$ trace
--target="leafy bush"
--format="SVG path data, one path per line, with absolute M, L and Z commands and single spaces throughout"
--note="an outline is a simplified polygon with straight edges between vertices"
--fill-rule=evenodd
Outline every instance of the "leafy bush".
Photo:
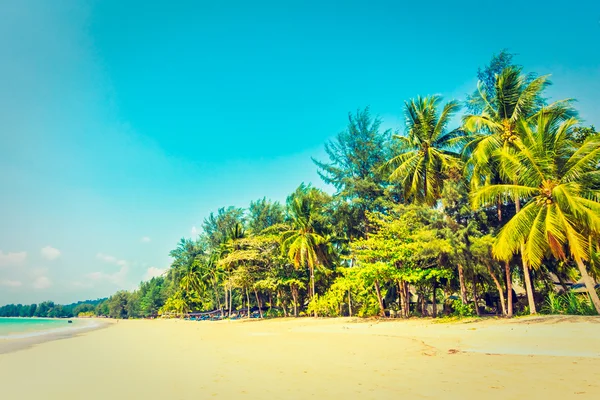
M 542 312 L 549 314 L 583 315 L 595 315 L 596 313 L 588 294 L 578 294 L 570 292 L 560 295 L 550 292 L 542 309 Z
M 475 315 L 474 305 L 470 303 L 465 304 L 464 305 L 460 299 L 457 299 L 452 302 L 453 311 L 453 315 L 459 317 L 471 317 Z
M 275 309 L 271 309 L 264 312 L 264 317 L 266 318 L 270 318 L 281 317 L 284 315 L 283 310 Z
M 315 313 L 321 317 L 335 317 L 339 316 L 339 307 L 340 303 L 334 294 L 329 291 L 322 295 L 323 296 L 315 295 L 308 305 L 307 310 L 307 314 L 311 315 Z

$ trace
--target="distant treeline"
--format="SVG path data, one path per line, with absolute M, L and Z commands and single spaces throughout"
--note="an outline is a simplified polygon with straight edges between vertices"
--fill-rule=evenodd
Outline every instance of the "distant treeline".
M 38 317 L 61 318 L 67 318 L 74 317 L 82 313 L 90 315 L 97 315 L 96 309 L 106 302 L 106 298 L 101 299 L 81 301 L 66 305 L 56 304 L 52 301 L 46 301 L 39 304 L 31 304 L 27 305 L 17 304 L 10 304 L 0 307 L 0 317 Z
M 158 277 L 146 282 L 142 282 L 138 290 L 132 293 L 125 291 L 120 291 L 108 298 L 81 301 L 66 305 L 56 304 L 52 301 L 48 301 L 37 304 L 24 305 L 20 304 L 10 304 L 0 307 L 0 317 L 34 317 L 67 318 L 82 316 L 93 316 L 125 319 L 130 318 L 140 318 L 156 316 L 160 308 L 164 305 L 169 293 L 173 291 L 173 283 L 166 284 L 164 277 Z

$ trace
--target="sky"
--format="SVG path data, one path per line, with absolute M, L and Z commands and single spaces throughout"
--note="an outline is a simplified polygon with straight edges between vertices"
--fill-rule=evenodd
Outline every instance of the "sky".
M 441 94 L 446 99 L 462 99 L 475 88 L 477 68 L 485 65 L 493 54 L 506 47 L 527 71 L 552 75 L 551 99 L 574 98 L 584 122 L 600 128 L 600 3 L 593 1 L 542 1 L 467 2 L 329 1 L 177 1 L 62 1 L 2 0 L 0 8 L 0 303 L 27 303 L 51 300 L 63 303 L 108 296 L 119 289 L 133 290 L 140 282 L 164 271 L 171 264 L 168 254 L 181 237 L 191 237 L 199 232 L 204 217 L 223 206 L 247 207 L 250 201 L 265 197 L 281 201 L 303 181 L 332 192 L 320 180 L 310 157 L 325 160 L 323 145 L 346 126 L 348 112 L 367 106 L 383 119 L 384 128 L 402 129 L 402 102 L 418 95 Z

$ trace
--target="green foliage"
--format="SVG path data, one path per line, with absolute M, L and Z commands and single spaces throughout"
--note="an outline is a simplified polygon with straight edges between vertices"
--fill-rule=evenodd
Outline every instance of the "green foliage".
M 459 153 L 466 139 L 464 131 L 457 129 L 448 131 L 447 127 L 454 114 L 461 108 L 457 101 L 450 101 L 440 109 L 441 97 L 437 96 L 412 99 L 405 103 L 406 134 L 393 136 L 400 142 L 399 154 L 393 156 L 385 165 L 385 169 L 391 172 L 390 179 L 401 184 L 404 189 L 404 196 L 418 203 L 425 203 L 429 205 L 434 205 L 441 195 L 444 182 L 450 172 L 460 168 Z
M 453 313 L 452 313 L 454 316 L 463 318 L 464 317 L 470 317 L 475 316 L 475 312 L 474 305 L 471 303 L 465 304 L 464 305 L 460 299 L 457 299 L 452 302 Z
M 597 313 L 592 303 L 588 294 L 578 294 L 571 292 L 566 292 L 568 293 L 558 295 L 554 292 L 550 292 L 541 311 L 548 314 L 586 315 L 596 315 Z

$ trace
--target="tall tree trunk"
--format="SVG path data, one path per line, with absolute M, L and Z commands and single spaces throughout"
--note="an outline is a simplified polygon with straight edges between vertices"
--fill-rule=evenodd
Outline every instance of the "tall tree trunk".
M 529 270 L 524 254 L 524 250 L 525 248 L 523 243 L 520 248 L 522 264 L 527 295 L 528 299 L 528 303 L 531 315 L 536 314 L 536 307 L 534 298 L 533 293 L 533 289 Z M 520 209 L 521 209 L 519 197 L 515 197 L 515 203 L 516 213 L 519 213 Z
M 230 285 L 229 290 L 229 317 L 231 316 L 232 308 L 232 288 Z
M 260 319 L 261 318 L 263 318 L 262 307 L 256 288 L 254 288 L 254 291 L 257 303 L 259 310 Z
M 288 317 L 288 314 L 285 302 L 283 298 L 283 294 L 281 289 L 278 289 L 277 293 L 279 302 L 283 310 L 285 318 L 286 317 Z
M 433 318 L 436 318 L 437 316 L 437 304 L 436 293 L 437 287 L 437 283 L 434 279 L 433 284 L 432 304 L 432 314 Z
M 249 319 L 251 311 L 251 307 L 249 294 L 249 290 L 250 289 L 246 288 L 246 292 L 247 306 L 247 316 Z
M 352 317 L 352 313 L 351 296 L 351 291 L 352 290 L 348 289 L 348 301 L 349 313 L 349 317 Z
M 269 301 L 269 311 L 273 310 L 272 309 L 272 302 L 273 304 L 272 298 L 272 294 L 271 290 L 268 291 Z
M 402 281 L 397 281 L 399 293 L 400 309 L 400 313 L 401 317 L 406 318 L 407 316 L 405 313 L 405 305 L 406 299 L 404 286 Z
M 315 288 L 315 282 L 314 271 L 314 267 L 310 267 L 310 271 L 311 289 L 311 298 L 315 299 L 314 298 L 316 293 Z M 314 313 L 314 317 L 317 317 L 317 312 L 315 308 Z
M 461 300 L 463 305 L 466 305 L 468 301 L 467 300 L 467 291 L 465 283 L 464 274 L 464 270 L 461 264 L 458 264 L 459 281 L 461 294 Z
M 478 302 L 477 281 L 475 272 L 473 271 L 472 277 L 473 293 L 473 297 L 475 308 L 475 309 L 477 316 L 480 316 L 480 314 Z
M 530 272 L 527 264 L 523 256 L 524 247 L 522 244 L 521 248 L 521 252 L 522 264 L 524 275 L 526 289 L 530 311 L 531 316 L 532 315 L 537 313 L 535 301 L 534 297 L 533 286 L 531 281 Z
M 293 287 L 292 288 L 293 305 L 294 309 L 294 317 L 298 317 L 298 311 L 297 307 L 298 303 L 298 293 L 297 288 Z
M 596 291 L 594 282 L 587 272 L 585 265 L 581 259 L 576 259 L 576 262 L 581 275 L 587 290 L 590 296 L 597 313 L 600 314 L 600 300 Z
M 225 301 L 224 307 L 227 308 L 228 308 L 229 303 L 228 298 L 228 288 L 226 287 L 224 287 Z M 228 318 L 230 315 L 230 310 L 228 310 Z
M 513 315 L 513 307 L 512 284 L 512 279 L 511 274 L 510 265 L 509 261 L 505 261 L 506 284 L 507 290 L 507 314 L 506 312 L 507 317 L 512 317 Z
M 379 304 L 380 310 L 380 316 L 384 318 L 385 318 L 385 310 L 383 302 L 383 297 L 382 299 L 381 292 L 379 282 L 376 278 L 374 283 Z
M 499 294 L 502 311 L 502 315 L 506 316 L 507 314 L 503 289 L 498 279 L 494 273 L 491 267 L 491 265 L 487 264 L 487 268 L 490 275 L 495 284 Z
M 410 294 L 409 285 L 407 282 L 403 282 L 404 292 L 405 304 L 405 315 L 407 319 L 410 315 Z

